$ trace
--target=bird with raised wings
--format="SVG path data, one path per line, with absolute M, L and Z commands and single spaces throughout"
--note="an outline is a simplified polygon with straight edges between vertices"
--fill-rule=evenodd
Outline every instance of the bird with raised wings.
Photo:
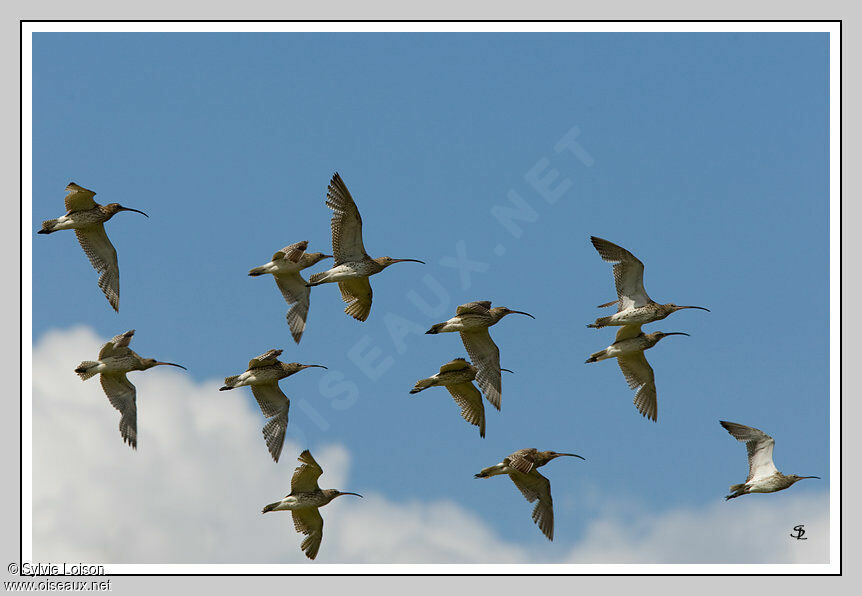
M 592 354 L 586 363 L 590 363 L 610 358 L 617 358 L 618 364 L 630 388 L 637 391 L 634 399 L 634 403 L 641 414 L 653 421 L 657 421 L 657 394 L 653 369 L 645 358 L 644 351 L 653 347 L 663 338 L 672 335 L 689 335 L 681 332 L 656 332 L 645 335 L 641 330 L 641 324 L 622 326 L 617 333 L 615 342 L 603 350 Z
M 319 509 L 338 497 L 344 495 L 363 496 L 357 493 L 345 492 L 334 489 L 319 489 L 318 480 L 324 471 L 314 459 L 309 450 L 304 450 L 297 460 L 303 464 L 296 468 L 291 481 L 291 492 L 280 501 L 268 504 L 263 508 L 262 513 L 290 510 L 292 513 L 295 530 L 306 536 L 301 544 L 301 548 L 307 557 L 313 560 L 317 555 L 322 541 L 323 521 Z
M 724 497 L 727 500 L 751 493 L 767 493 L 776 492 L 788 488 L 801 479 L 820 479 L 816 476 L 784 475 L 777 470 L 773 460 L 774 439 L 761 430 L 736 423 L 724 421 L 720 421 L 721 426 L 726 430 L 736 439 L 746 443 L 749 467 L 749 473 L 745 483 L 731 485 L 729 490 L 733 493 Z
M 326 283 L 338 283 L 343 300 L 347 305 L 345 312 L 359 321 L 364 321 L 368 318 L 372 304 L 372 290 L 368 277 L 378 273 L 394 263 L 403 262 L 425 262 L 415 259 L 395 259 L 387 256 L 372 259 L 365 251 L 362 235 L 362 220 L 356 204 L 340 176 L 336 171 L 328 187 L 326 204 L 332 211 L 331 225 L 334 266 L 327 271 L 311 275 L 307 285 L 311 287 Z
M 137 424 L 136 389 L 126 376 L 128 372 L 146 370 L 159 365 L 168 365 L 185 369 L 186 368 L 178 364 L 158 361 L 151 358 L 143 358 L 128 347 L 136 330 L 131 330 L 113 338 L 100 349 L 97 361 L 83 361 L 75 370 L 82 380 L 86 380 L 99 373 L 102 387 L 112 406 L 121 413 L 119 429 L 124 442 L 129 444 L 134 450 L 137 446 Z
M 278 381 L 305 369 L 313 367 L 328 368 L 321 365 L 311 365 L 296 363 L 284 363 L 278 360 L 278 356 L 283 352 L 279 349 L 272 349 L 250 360 L 247 371 L 239 375 L 226 377 L 220 391 L 225 391 L 244 386 L 250 386 L 253 394 L 264 416 L 268 419 L 262 431 L 268 449 L 274 461 L 278 462 L 283 445 L 288 419 L 290 401 L 278 386 Z
M 99 274 L 98 285 L 105 295 L 114 310 L 118 312 L 119 296 L 119 270 L 116 250 L 108 238 L 103 225 L 120 211 L 131 211 L 143 214 L 148 217 L 146 213 L 135 209 L 124 207 L 117 203 L 101 205 L 92 200 L 96 193 L 71 182 L 65 188 L 68 193 L 65 198 L 66 214 L 59 218 L 44 221 L 38 234 L 48 234 L 62 230 L 73 229 L 81 246 L 94 268 Z
M 272 274 L 278 287 L 287 303 L 292 306 L 286 316 L 294 340 L 298 345 L 304 331 L 310 306 L 310 290 L 304 278 L 300 275 L 300 271 L 313 265 L 323 259 L 332 257 L 321 252 L 311 253 L 305 252 L 309 242 L 305 240 L 285 247 L 273 254 L 271 261 L 262 266 L 251 269 L 247 275 L 252 276 L 258 276 L 266 274 Z
M 440 367 L 439 372 L 431 377 L 417 381 L 410 394 L 415 394 L 430 387 L 442 386 L 447 389 L 461 410 L 461 416 L 469 423 L 479 427 L 480 437 L 485 438 L 485 414 L 481 395 L 472 382 L 476 376 L 478 370 L 463 358 L 456 358 Z
M 595 323 L 586 325 L 591 328 L 601 328 L 607 326 L 640 325 L 664 319 L 671 313 L 684 309 L 699 309 L 709 311 L 709 309 L 697 306 L 678 306 L 672 303 L 658 304 L 647 295 L 643 284 L 644 264 L 629 251 L 604 239 L 592 236 L 591 241 L 603 260 L 614 263 L 613 272 L 618 299 L 598 306 L 600 308 L 617 305 L 619 310 L 612 316 L 598 318 Z
M 477 370 L 476 380 L 489 402 L 497 409 L 501 409 L 501 373 L 499 349 L 491 338 L 488 328 L 498 322 L 508 314 L 521 314 L 536 319 L 532 314 L 503 307 L 491 307 L 491 301 L 474 301 L 457 307 L 455 316 L 447 321 L 432 326 L 425 334 L 436 334 L 446 332 L 459 332 L 463 343 L 474 366 Z
M 554 517 L 550 483 L 548 479 L 538 472 L 537 468 L 543 466 L 554 459 L 561 456 L 569 456 L 586 459 L 579 455 L 568 453 L 559 453 L 552 451 L 539 451 L 534 448 L 527 448 L 516 451 L 496 465 L 485 468 L 475 475 L 475 478 L 489 478 L 496 475 L 507 474 L 530 504 L 537 501 L 532 513 L 532 518 L 544 535 L 552 542 L 554 533 Z

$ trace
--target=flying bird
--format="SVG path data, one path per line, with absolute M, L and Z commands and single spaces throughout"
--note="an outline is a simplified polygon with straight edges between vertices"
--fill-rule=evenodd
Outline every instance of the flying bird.
M 594 323 L 586 326 L 593 328 L 601 328 L 607 326 L 641 325 L 663 319 L 672 313 L 682 309 L 699 309 L 709 311 L 709 309 L 697 306 L 678 306 L 672 303 L 658 304 L 647 295 L 643 285 L 644 264 L 629 251 L 604 239 L 592 236 L 591 241 L 603 260 L 614 263 L 613 271 L 618 299 L 599 306 L 599 308 L 618 305 L 618 312 L 612 316 L 598 318 Z
M 66 214 L 57 219 L 45 220 L 38 234 L 48 234 L 61 230 L 74 229 L 79 242 L 92 265 L 99 274 L 98 284 L 113 308 L 118 312 L 119 294 L 119 271 L 116 251 L 107 236 L 103 224 L 120 211 L 131 211 L 143 214 L 148 217 L 146 213 L 135 209 L 124 207 L 117 203 L 110 203 L 106 205 L 101 205 L 92 200 L 96 193 L 71 182 L 65 188 L 68 193 L 65 198 Z
M 721 426 L 731 434 L 735 439 L 745 442 L 748 454 L 749 474 L 745 483 L 731 485 L 729 490 L 733 493 L 724 497 L 727 500 L 751 493 L 767 493 L 776 492 L 788 488 L 801 479 L 820 478 L 815 476 L 784 475 L 778 471 L 773 462 L 773 454 L 774 442 L 773 438 L 758 429 L 727 421 L 720 421 Z
M 83 381 L 99 373 L 102 387 L 112 406 L 121 413 L 119 429 L 124 442 L 129 444 L 134 450 L 137 446 L 137 428 L 136 387 L 128 380 L 126 373 L 133 371 L 143 371 L 159 365 L 169 365 L 185 369 L 182 365 L 166 362 L 161 362 L 151 358 L 143 358 L 128 347 L 136 330 L 131 330 L 113 338 L 100 349 L 97 361 L 84 361 L 74 370 Z
M 553 504 L 549 480 L 538 472 L 537 468 L 543 466 L 554 459 L 561 456 L 571 456 L 585 460 L 582 456 L 569 453 L 559 453 L 552 451 L 539 451 L 534 448 L 527 448 L 516 451 L 496 465 L 485 468 L 475 475 L 475 478 L 489 478 L 496 475 L 508 474 L 516 486 L 530 503 L 537 502 L 532 513 L 532 518 L 542 532 L 549 540 L 553 541 L 554 525 Z
M 290 401 L 278 386 L 278 381 L 310 367 L 327 368 L 320 365 L 309 365 L 297 363 L 283 363 L 276 358 L 283 352 L 279 349 L 272 349 L 249 361 L 247 371 L 239 375 L 226 377 L 221 392 L 244 386 L 250 386 L 253 394 L 264 416 L 269 419 L 264 426 L 262 432 L 273 460 L 277 463 L 282 450 L 288 419 Z
M 362 236 L 362 221 L 356 204 L 339 174 L 336 171 L 328 187 L 326 204 L 333 212 L 331 220 L 332 246 L 335 266 L 327 271 L 311 275 L 307 285 L 311 287 L 325 283 L 337 282 L 344 302 L 348 304 L 344 311 L 359 321 L 365 321 L 369 315 L 372 303 L 372 291 L 368 278 L 397 262 L 425 262 L 415 259 L 395 259 L 387 256 L 373 259 L 365 252 Z
M 461 410 L 461 416 L 469 423 L 479 427 L 480 437 L 485 438 L 485 414 L 481 395 L 472 382 L 476 376 L 478 370 L 463 358 L 457 358 L 441 366 L 438 373 L 429 378 L 418 380 L 410 393 L 414 394 L 432 386 L 445 386 Z
M 270 262 L 262 266 L 251 269 L 247 275 L 252 276 L 258 276 L 266 274 L 272 274 L 278 287 L 287 303 L 292 306 L 286 316 L 294 340 L 298 345 L 304 331 L 310 305 L 310 289 L 301 275 L 300 271 L 313 265 L 325 258 L 333 257 L 322 253 L 307 253 L 308 240 L 287 246 L 274 253 Z
M 297 460 L 303 464 L 296 468 L 291 481 L 291 492 L 280 501 L 269 504 L 263 508 L 262 513 L 291 510 L 296 531 L 306 536 L 301 544 L 301 548 L 309 559 L 316 559 L 322 540 L 323 520 L 318 509 L 326 505 L 339 496 L 348 495 L 363 496 L 357 493 L 345 492 L 334 489 L 319 489 L 318 480 L 324 471 L 313 458 L 309 450 L 304 450 Z
M 491 338 L 488 328 L 509 314 L 521 314 L 536 319 L 532 314 L 503 307 L 491 307 L 491 301 L 474 301 L 457 307 L 456 316 L 442 323 L 433 325 L 425 334 L 436 334 L 446 332 L 459 332 L 463 343 L 474 366 L 477 370 L 476 380 L 489 402 L 497 409 L 501 409 L 501 374 L 499 350 Z
M 641 414 L 653 421 L 657 421 L 657 395 L 655 383 L 654 372 L 645 357 L 644 351 L 653 347 L 663 338 L 672 335 L 688 335 L 687 333 L 677 332 L 664 333 L 660 332 L 645 334 L 641 331 L 641 324 L 623 326 L 618 330 L 615 341 L 612 345 L 590 356 L 585 363 L 590 363 L 609 358 L 617 358 L 618 364 L 630 388 L 637 391 L 634 399 L 634 403 Z

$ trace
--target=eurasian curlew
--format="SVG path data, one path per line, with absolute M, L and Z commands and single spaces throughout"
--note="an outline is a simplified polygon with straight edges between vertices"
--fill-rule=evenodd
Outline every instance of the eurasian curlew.
M 319 464 L 313 458 L 309 450 L 304 450 L 297 460 L 303 464 L 295 469 L 291 482 L 291 492 L 280 501 L 269 504 L 263 508 L 262 513 L 288 510 L 292 512 L 293 520 L 296 531 L 306 536 L 301 544 L 301 548 L 309 559 L 316 559 L 322 540 L 323 520 L 318 509 L 326 505 L 339 496 L 348 495 L 362 496 L 357 493 L 340 491 L 335 489 L 319 489 L 318 480 L 323 471 Z
M 475 475 L 475 478 L 487 478 L 497 475 L 508 474 L 516 486 L 530 503 L 537 501 L 532 513 L 532 518 L 546 537 L 552 541 L 554 532 L 554 523 L 553 504 L 549 480 L 538 472 L 537 468 L 543 466 L 555 458 L 562 456 L 569 456 L 586 459 L 579 455 L 568 453 L 559 453 L 552 451 L 539 451 L 534 448 L 525 448 L 517 451 L 505 458 L 501 463 L 485 468 Z
M 497 409 L 501 409 L 501 374 L 499 350 L 491 338 L 488 328 L 509 314 L 522 314 L 535 319 L 532 314 L 503 307 L 491 307 L 491 301 L 474 301 L 457 307 L 456 316 L 442 323 L 435 324 L 425 334 L 434 334 L 446 332 L 459 332 L 463 343 L 474 366 L 477 370 L 476 380 L 489 402 Z
M 97 361 L 84 361 L 75 370 L 82 380 L 86 380 L 95 375 L 100 373 L 100 381 L 103 389 L 111 403 L 121 414 L 119 429 L 125 443 L 136 449 L 137 445 L 137 426 L 136 389 L 126 376 L 127 372 L 147 370 L 157 365 L 169 365 L 185 369 L 182 365 L 166 362 L 162 362 L 149 358 L 143 358 L 133 351 L 128 346 L 136 330 L 131 330 L 113 338 L 100 349 Z
M 657 395 L 653 370 L 644 356 L 644 350 L 650 349 L 665 337 L 673 335 L 688 335 L 687 333 L 677 332 L 664 333 L 660 332 L 645 334 L 641 331 L 641 324 L 623 326 L 618 330 L 615 341 L 611 346 L 593 354 L 585 362 L 589 363 L 610 358 L 617 358 L 619 366 L 628 384 L 631 389 L 638 389 L 634 399 L 634 403 L 640 413 L 653 421 L 657 421 Z
M 239 375 L 226 377 L 221 391 L 229 390 L 244 386 L 250 386 L 253 394 L 264 416 L 269 419 L 264 426 L 262 432 L 273 461 L 278 462 L 283 445 L 287 425 L 290 401 L 278 386 L 278 381 L 310 367 L 327 368 L 320 365 L 308 365 L 296 363 L 283 363 L 276 358 L 283 352 L 279 349 L 272 349 L 249 361 L 247 371 Z
M 618 305 L 618 312 L 612 316 L 598 318 L 594 323 L 586 326 L 593 328 L 601 328 L 607 326 L 640 325 L 664 319 L 670 314 L 682 309 L 699 309 L 709 311 L 705 308 L 697 306 L 678 306 L 672 303 L 658 304 L 647 295 L 643 285 L 644 264 L 629 251 L 606 240 L 592 236 L 591 241 L 603 260 L 615 263 L 613 270 L 618 300 L 600 305 L 599 308 Z
M 729 490 L 733 493 L 724 497 L 727 500 L 751 493 L 767 493 L 776 492 L 788 488 L 801 479 L 820 478 L 815 476 L 784 475 L 778 471 L 774 464 L 773 457 L 774 439 L 758 429 L 727 421 L 720 421 L 721 426 L 727 430 L 735 439 L 745 442 L 748 454 L 749 474 L 745 483 L 731 485 Z
M 118 313 L 119 293 L 119 271 L 116 251 L 105 233 L 104 224 L 120 211 L 131 211 L 143 214 L 148 217 L 146 213 L 135 209 L 124 207 L 117 203 L 101 205 L 92 200 L 96 193 L 70 182 L 65 189 L 68 193 L 65 198 L 66 214 L 56 219 L 43 221 L 39 234 L 48 234 L 61 230 L 74 229 L 79 243 L 96 271 L 100 274 L 98 284 L 114 309 Z
M 334 267 L 327 271 L 311 275 L 307 285 L 311 287 L 325 283 L 338 283 L 343 301 L 348 304 L 344 311 L 359 321 L 365 321 L 369 315 L 372 303 L 372 289 L 367 278 L 398 262 L 425 262 L 414 259 L 395 259 L 387 256 L 373 259 L 365 252 L 362 236 L 362 221 L 356 204 L 340 176 L 336 171 L 328 187 L 326 204 L 333 212 L 331 220 L 332 246 L 334 257 Z
M 252 276 L 258 276 L 266 274 L 272 274 L 278 287 L 287 303 L 292 306 L 286 316 L 294 340 L 298 345 L 304 331 L 310 305 L 310 289 L 301 275 L 300 271 L 313 265 L 325 258 L 333 257 L 322 253 L 306 253 L 308 241 L 302 241 L 286 247 L 274 253 L 270 262 L 262 266 L 251 269 L 247 275 Z
M 432 386 L 445 386 L 461 410 L 461 416 L 469 423 L 479 427 L 480 437 L 485 438 L 485 414 L 481 395 L 472 382 L 476 378 L 477 370 L 463 358 L 456 358 L 441 367 L 438 373 L 429 378 L 418 380 L 410 393 L 414 394 Z

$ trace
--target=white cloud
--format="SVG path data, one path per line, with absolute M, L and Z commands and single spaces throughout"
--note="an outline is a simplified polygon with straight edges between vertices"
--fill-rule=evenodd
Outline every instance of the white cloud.
M 165 367 L 129 375 L 138 390 L 138 452 L 123 444 L 117 428 L 120 415 L 111 407 L 96 378 L 82 383 L 72 371 L 79 361 L 94 358 L 103 340 L 85 327 L 47 333 L 33 349 L 33 551 L 35 561 L 86 561 L 110 563 L 280 563 L 305 562 L 289 513 L 260 514 L 262 506 L 286 494 L 300 447 L 290 441 L 290 426 L 280 465 L 271 462 L 260 432 L 262 420 L 248 391 L 219 392 L 220 378 L 197 384 L 186 372 Z M 583 539 L 569 547 L 560 535 L 552 548 L 560 553 L 559 562 L 825 562 L 828 526 L 825 494 L 785 494 L 756 496 L 691 509 L 649 513 L 613 501 L 587 524 Z M 538 552 L 502 539 L 472 511 L 452 501 L 395 502 L 376 492 L 365 492 L 365 499 L 343 496 L 322 510 L 326 528 L 318 562 L 395 563 L 537 562 Z M 350 453 L 340 444 L 314 449 L 325 471 L 320 485 L 364 492 L 349 482 Z M 806 524 L 809 541 L 791 540 L 787 519 Z M 530 505 L 524 502 L 524 516 L 529 517 Z

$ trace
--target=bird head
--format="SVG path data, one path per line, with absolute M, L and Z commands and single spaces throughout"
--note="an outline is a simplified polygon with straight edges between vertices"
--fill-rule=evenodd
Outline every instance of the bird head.
M 566 453 L 560 453 L 553 451 L 544 452 L 548 462 L 558 457 L 565 456 L 570 456 L 579 458 L 585 460 L 582 456 L 576 454 Z
M 111 216 L 121 211 L 131 211 L 139 213 L 144 215 L 148 217 L 149 216 L 145 213 L 136 209 L 124 207 L 117 203 L 110 203 L 104 206 L 105 211 Z
M 311 365 L 293 362 L 289 363 L 283 363 L 283 367 L 288 374 L 288 376 L 295 373 L 307 368 L 316 367 L 327 369 L 327 367 L 320 365 Z
M 315 253 L 304 253 L 302 257 L 302 261 L 305 265 L 309 266 L 313 265 L 326 258 L 332 258 L 334 255 L 329 255 L 319 252 Z
M 160 365 L 168 365 L 178 367 L 187 370 L 184 366 L 178 364 L 166 362 L 162 362 L 152 358 L 143 359 L 143 371 L 153 367 Z
M 656 332 L 649 335 L 655 338 L 656 342 L 668 336 L 675 335 L 681 335 L 690 336 L 689 334 L 682 332 Z
M 417 262 L 425 265 L 425 262 L 420 260 L 414 259 L 397 259 L 387 256 L 374 259 L 378 264 L 385 268 L 395 263 L 402 262 Z
M 323 491 L 329 499 L 330 501 L 335 498 L 344 495 L 352 495 L 357 496 L 361 498 L 365 498 L 363 496 L 357 493 L 349 492 L 343 492 L 336 489 L 327 489 Z
M 679 310 L 686 309 L 700 309 L 705 311 L 710 312 L 708 308 L 696 306 L 679 306 L 673 303 L 669 303 L 664 306 L 671 308 L 671 312 L 675 312 Z
M 820 479 L 820 477 L 814 476 L 799 476 L 794 474 L 787 477 L 794 483 L 800 480 L 805 479 Z
M 511 314 L 520 314 L 528 316 L 534 319 L 536 318 L 534 316 L 526 312 L 514 310 L 510 309 L 506 307 L 494 307 L 489 309 L 489 313 L 497 320 L 501 319 L 505 316 Z

